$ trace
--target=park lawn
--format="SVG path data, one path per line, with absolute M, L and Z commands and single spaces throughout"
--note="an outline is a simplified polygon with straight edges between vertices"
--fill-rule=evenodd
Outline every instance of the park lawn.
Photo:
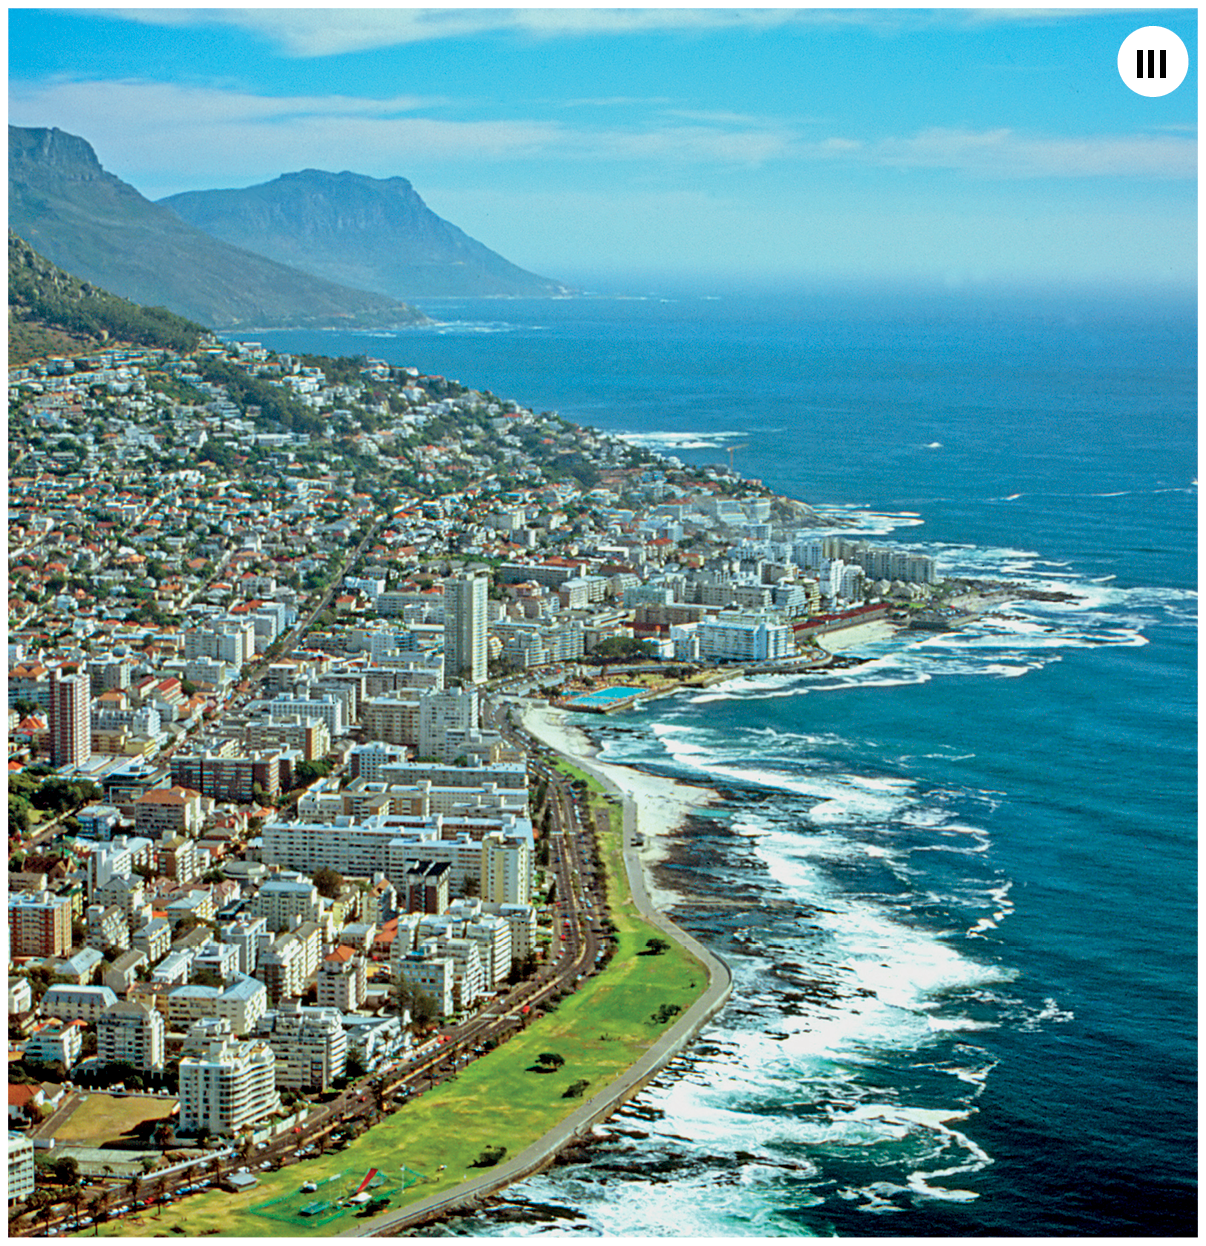
M 175 1099 L 139 1096 L 119 1097 L 101 1092 L 91 1092 L 78 1104 L 67 1122 L 55 1130 L 56 1139 L 60 1142 L 80 1145 L 101 1146 L 134 1130 L 142 1122 L 169 1118 L 175 1105 Z
M 587 1080 L 584 1098 L 590 1098 L 638 1059 L 667 1026 L 651 1019 L 661 1003 L 676 1003 L 685 1010 L 701 991 L 707 978 L 698 962 L 676 945 L 660 956 L 618 955 L 603 973 L 492 1052 L 470 1064 L 453 1079 L 417 1096 L 345 1148 L 273 1173 L 257 1173 L 261 1183 L 252 1191 L 235 1195 L 216 1190 L 101 1227 L 102 1234 L 137 1236 L 171 1233 L 176 1224 L 194 1237 L 216 1228 L 225 1236 L 329 1236 L 360 1223 L 350 1214 L 323 1226 L 283 1223 L 252 1214 L 248 1208 L 297 1190 L 305 1180 L 320 1180 L 344 1170 L 349 1186 L 372 1166 L 395 1180 L 402 1165 L 429 1178 L 393 1195 L 390 1210 L 455 1187 L 465 1178 L 483 1172 L 472 1165 L 485 1147 L 504 1146 L 513 1158 L 584 1101 L 563 1097 L 571 1082 Z M 565 1063 L 552 1074 L 532 1071 L 545 1051 L 560 1055 Z
M 605 790 L 598 779 L 563 759 L 559 759 L 553 763 L 554 767 L 574 780 L 584 782 L 590 792 L 602 794 Z

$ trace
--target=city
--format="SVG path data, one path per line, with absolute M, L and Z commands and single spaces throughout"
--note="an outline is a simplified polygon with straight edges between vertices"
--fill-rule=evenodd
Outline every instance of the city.
M 611 690 L 618 703 L 757 666 L 832 660 L 816 641 L 826 631 L 933 608 L 952 594 L 928 556 L 820 533 L 822 518 L 723 467 L 697 469 L 447 380 L 372 360 L 298 358 L 210 338 L 194 353 L 122 348 L 11 369 L 9 674 L 10 930 L 10 1226 L 16 1232 L 81 1228 L 212 1186 L 247 1191 L 262 1174 L 348 1139 L 495 1046 L 608 963 L 618 943 L 596 836 L 608 819 L 520 726 L 522 707 L 534 700 L 583 709 Z M 71 1144 L 91 1090 L 147 1107 L 120 1147 Z

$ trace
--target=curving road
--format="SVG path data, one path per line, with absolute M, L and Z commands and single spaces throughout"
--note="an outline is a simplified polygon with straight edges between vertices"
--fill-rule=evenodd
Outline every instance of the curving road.
M 636 847 L 639 812 L 634 801 L 605 774 L 585 759 L 569 758 L 576 767 L 587 772 L 620 800 L 623 811 L 623 856 L 634 901 L 643 918 L 683 944 L 705 965 L 710 982 L 696 1002 L 670 1026 L 640 1059 L 606 1087 L 518 1155 L 447 1193 L 432 1196 L 344 1231 L 339 1236 L 390 1236 L 420 1222 L 462 1209 L 547 1165 L 566 1144 L 609 1116 L 686 1047 L 697 1032 L 728 1000 L 732 987 L 731 973 L 724 961 L 651 905 Z M 571 965 L 593 964 L 592 921 L 585 921 L 578 899 L 564 891 L 567 857 L 558 857 L 558 896 L 569 908 L 584 937 L 570 941 L 578 946 Z M 572 800 L 559 782 L 557 789 L 563 828 L 575 826 Z M 545 985 L 549 990 L 565 979 L 561 964 L 554 979 Z M 578 835 L 556 836 L 564 840 L 576 854 Z M 540 741 L 551 750 L 551 742 Z

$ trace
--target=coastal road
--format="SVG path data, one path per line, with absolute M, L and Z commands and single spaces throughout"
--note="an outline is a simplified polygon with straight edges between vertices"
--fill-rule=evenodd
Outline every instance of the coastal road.
M 732 990 L 732 975 L 726 963 L 652 906 L 636 847 L 639 827 L 639 809 L 608 772 L 592 764 L 590 760 L 575 756 L 567 758 L 578 768 L 589 773 L 621 801 L 624 821 L 624 862 L 636 907 L 647 921 L 684 945 L 705 964 L 709 979 L 707 988 L 689 1009 L 676 1020 L 634 1065 L 521 1153 L 451 1191 L 432 1196 L 372 1220 L 362 1226 L 343 1230 L 339 1236 L 392 1236 L 417 1223 L 471 1207 L 484 1198 L 547 1165 L 568 1143 L 614 1112 L 688 1045 L 696 1033 L 726 1002 Z M 558 742 L 542 739 L 531 723 L 524 727 L 555 752 Z M 580 942 L 574 964 L 580 963 L 587 943 Z M 608 767 L 608 771 L 617 772 L 623 768 Z

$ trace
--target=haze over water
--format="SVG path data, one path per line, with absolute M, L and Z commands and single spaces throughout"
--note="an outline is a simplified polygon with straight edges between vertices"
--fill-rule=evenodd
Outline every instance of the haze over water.
M 721 787 L 724 801 L 689 824 L 657 881 L 681 897 L 674 916 L 728 959 L 737 977 L 733 1001 L 682 1058 L 617 1118 L 585 1157 L 511 1189 L 509 1199 L 563 1209 L 552 1220 L 513 1224 L 485 1214 L 448 1227 L 480 1235 L 578 1231 L 635 1236 L 1192 1234 L 1196 1226 L 1196 342 L 1192 307 L 1065 299 L 1060 305 L 937 296 L 917 304 L 780 295 L 432 304 L 444 325 L 394 336 L 259 334 L 273 348 L 373 355 L 446 375 L 698 463 L 734 461 L 738 469 L 877 538 L 936 555 L 943 573 L 1013 581 L 1074 597 L 1075 601 L 1017 601 L 961 631 L 880 642 L 863 665 L 820 675 L 746 679 L 585 725 L 598 731 L 607 758 Z

